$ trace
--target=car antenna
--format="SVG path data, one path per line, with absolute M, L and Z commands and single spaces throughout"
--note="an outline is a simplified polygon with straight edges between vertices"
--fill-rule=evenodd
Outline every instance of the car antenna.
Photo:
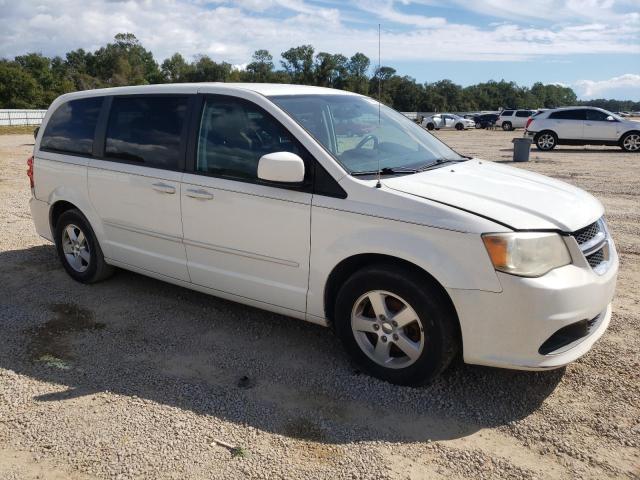
M 377 71 L 378 81 L 378 112 L 379 128 L 381 121 L 381 58 L 381 47 L 380 49 L 381 41 L 381 26 L 382 25 L 378 24 L 378 67 Z M 377 158 L 377 179 L 376 188 L 381 188 L 381 178 L 380 161 L 380 157 L 378 153 Z

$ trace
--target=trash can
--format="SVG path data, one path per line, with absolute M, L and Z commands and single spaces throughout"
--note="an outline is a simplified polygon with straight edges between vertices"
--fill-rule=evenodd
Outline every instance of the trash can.
M 524 162 L 529 161 L 529 157 L 532 140 L 529 138 L 522 137 L 520 138 L 513 138 L 512 143 L 514 144 L 513 151 L 513 162 Z

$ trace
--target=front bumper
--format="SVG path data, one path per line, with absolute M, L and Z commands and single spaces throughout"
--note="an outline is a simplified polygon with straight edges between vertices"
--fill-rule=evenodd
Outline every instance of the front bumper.
M 561 367 L 577 359 L 589 351 L 595 342 L 605 332 L 611 317 L 611 302 L 614 295 L 618 268 L 618 256 L 611 240 L 609 265 L 605 273 L 598 274 L 587 265 L 569 265 L 553 270 L 540 278 L 525 278 L 496 272 L 504 291 L 497 293 L 474 290 L 448 289 L 449 293 L 457 311 L 462 331 L 464 359 L 466 363 L 525 370 L 541 370 Z M 540 347 L 554 343 L 547 341 L 563 328 L 588 321 L 590 326 L 585 334 L 550 351 Z

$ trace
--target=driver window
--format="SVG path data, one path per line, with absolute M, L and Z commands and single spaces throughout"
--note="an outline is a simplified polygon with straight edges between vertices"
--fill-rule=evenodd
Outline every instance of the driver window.
M 201 173 L 247 181 L 257 181 L 257 169 L 259 160 L 263 155 L 274 152 L 287 151 L 303 156 L 297 143 L 286 129 L 269 114 L 258 106 L 246 100 L 234 97 L 222 96 L 212 96 L 206 98 L 202 113 L 198 141 L 196 170 Z
M 587 109 L 585 112 L 586 118 L 586 120 L 593 121 L 607 121 L 607 119 L 608 115 L 603 112 L 596 110 L 591 110 Z

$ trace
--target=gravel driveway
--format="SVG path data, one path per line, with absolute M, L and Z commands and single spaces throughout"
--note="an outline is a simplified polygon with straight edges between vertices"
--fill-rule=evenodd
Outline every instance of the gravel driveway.
M 589 190 L 603 202 L 622 260 L 611 328 L 587 356 L 563 370 L 533 374 L 455 364 L 437 383 L 425 388 L 401 388 L 364 376 L 351 365 L 330 330 L 201 294 L 124 271 L 104 283 L 88 286 L 73 282 L 60 267 L 53 246 L 36 236 L 30 219 L 25 161 L 34 141 L 30 135 L 4 135 L 0 139 L 0 479 L 36 479 L 146 478 L 150 479 L 307 478 L 347 479 L 356 478 L 640 478 L 640 333 L 639 283 L 640 279 L 640 155 L 624 153 L 614 148 L 563 148 L 542 154 L 532 150 L 532 161 L 519 167 L 553 176 Z M 514 132 L 456 131 L 437 134 L 459 151 L 497 161 L 509 161 Z

